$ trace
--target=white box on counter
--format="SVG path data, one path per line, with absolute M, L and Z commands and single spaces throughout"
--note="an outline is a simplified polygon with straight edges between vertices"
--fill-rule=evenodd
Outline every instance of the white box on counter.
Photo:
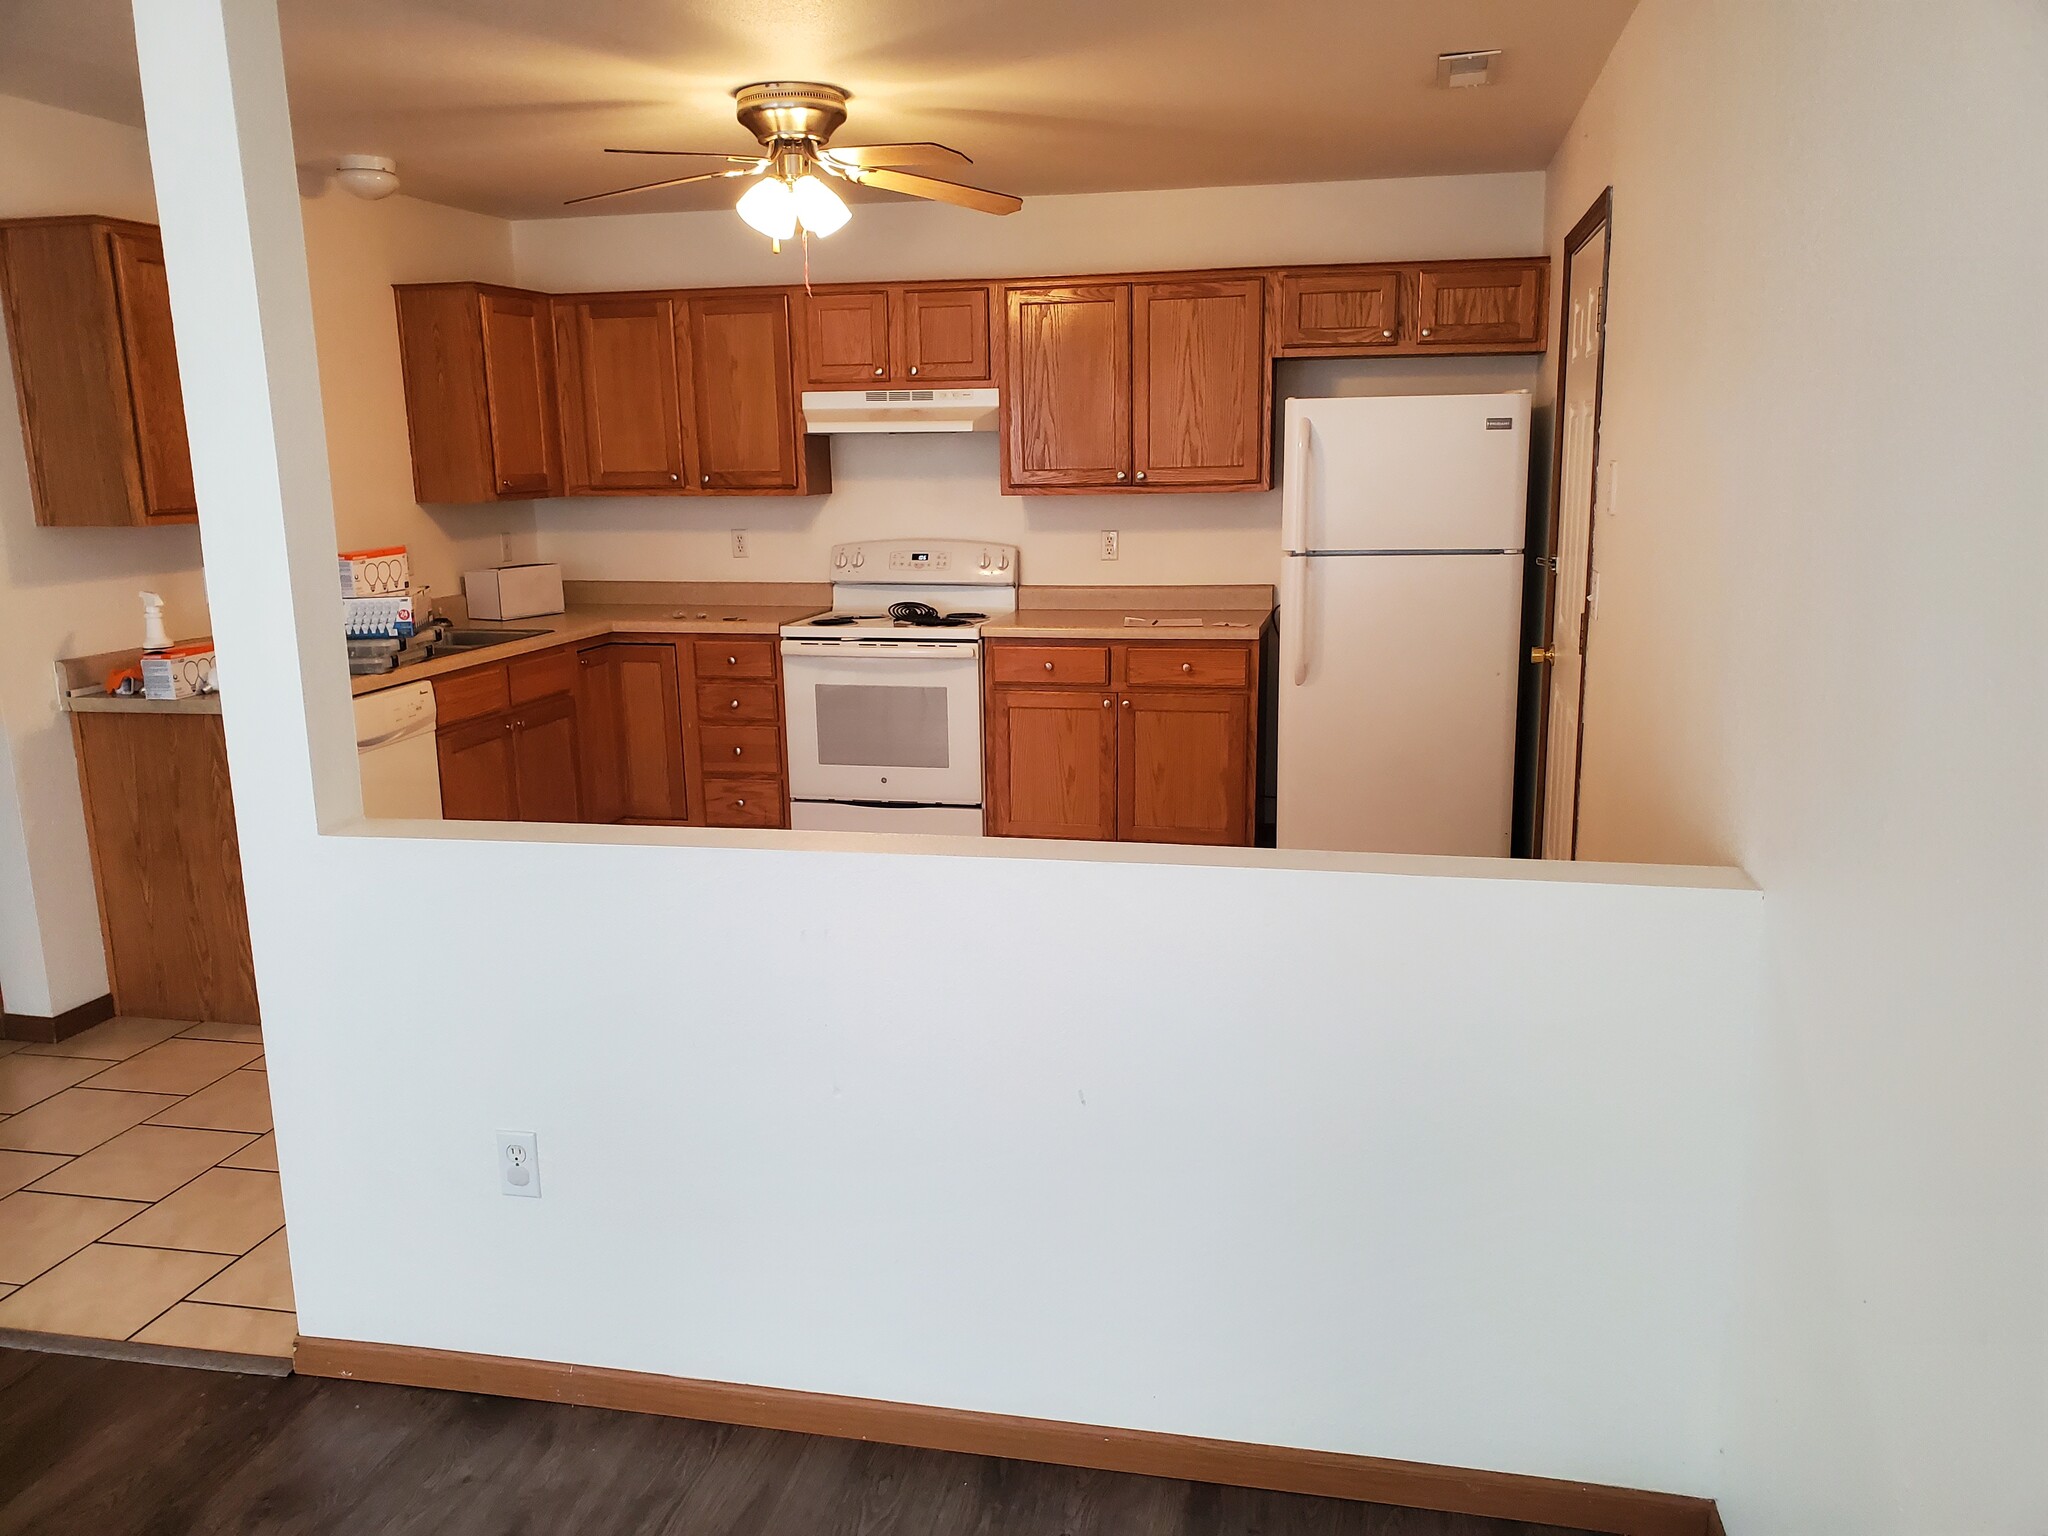
M 340 553 L 339 558 L 340 590 L 344 598 L 403 594 L 409 590 L 409 556 L 405 545 Z
M 176 700 L 219 691 L 215 648 L 210 643 L 197 643 L 144 654 L 141 659 L 144 697 L 153 700 Z
M 564 612 L 565 604 L 561 567 L 553 562 L 510 565 L 464 573 L 463 582 L 469 618 L 479 620 L 509 620 Z
M 410 590 L 399 594 L 343 598 L 345 634 L 350 639 L 389 637 L 406 638 L 414 634 L 418 626 L 414 597 Z

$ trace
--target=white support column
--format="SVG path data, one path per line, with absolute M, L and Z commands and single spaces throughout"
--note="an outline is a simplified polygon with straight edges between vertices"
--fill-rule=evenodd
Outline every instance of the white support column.
M 268 872 L 287 870 L 291 860 L 247 856 L 253 844 L 271 850 L 361 814 L 344 645 L 337 614 L 334 524 L 305 250 L 275 0 L 135 0 L 137 50 L 197 488 L 207 590 L 222 667 L 224 714 L 259 980 L 265 970 Z

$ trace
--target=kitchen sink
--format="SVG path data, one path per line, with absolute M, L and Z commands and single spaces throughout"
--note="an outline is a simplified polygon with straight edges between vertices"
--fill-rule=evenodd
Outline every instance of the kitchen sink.
M 541 637 L 552 632 L 545 629 L 457 629 L 450 630 L 446 637 L 432 643 L 435 656 L 457 654 L 485 649 L 504 644 Z

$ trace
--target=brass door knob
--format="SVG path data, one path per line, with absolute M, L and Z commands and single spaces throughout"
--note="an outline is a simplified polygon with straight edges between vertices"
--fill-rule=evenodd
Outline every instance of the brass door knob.
M 1553 663 L 1557 657 L 1554 647 L 1531 647 L 1529 659 L 1531 663 L 1539 665 Z

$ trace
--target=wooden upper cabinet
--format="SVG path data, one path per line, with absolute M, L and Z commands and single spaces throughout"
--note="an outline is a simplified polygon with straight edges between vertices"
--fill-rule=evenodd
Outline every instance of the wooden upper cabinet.
M 1120 840 L 1246 846 L 1252 841 L 1251 695 L 1245 691 L 1149 690 L 1126 691 L 1119 699 L 1116 835 Z
M 1512 262 L 1467 262 L 1420 266 L 1415 273 L 1415 345 L 1422 349 L 1541 350 L 1545 338 L 1548 259 Z
M 193 520 L 196 507 L 166 276 L 158 233 L 151 226 L 88 217 L 15 221 L 0 225 L 0 283 L 37 524 L 48 526 L 129 526 Z
M 1070 489 L 1126 486 L 1131 471 L 1130 288 L 1126 284 L 1012 289 L 1006 291 L 1007 326 L 1006 389 L 1003 412 L 1005 489 Z
M 399 286 L 395 289 L 416 498 L 423 503 L 473 503 L 559 495 L 562 491 L 551 302 L 543 296 L 471 283 Z
M 677 491 L 688 471 L 681 401 L 676 304 L 663 297 L 592 297 L 555 302 L 555 332 L 560 371 L 566 488 L 570 491 Z
M 807 376 L 810 386 L 821 389 L 852 389 L 887 382 L 891 377 L 891 293 L 885 288 L 813 293 L 804 299 Z
M 1106 840 L 1117 837 L 1117 707 L 1109 690 L 996 688 L 990 692 L 987 705 L 988 829 L 991 835 Z
M 1365 267 L 1345 269 L 1277 273 L 1275 281 L 1275 349 L 1279 352 L 1329 350 L 1352 352 L 1394 348 L 1403 341 L 1402 316 L 1403 270 L 1397 267 Z
M 952 387 L 994 384 L 990 318 L 990 288 L 985 285 L 957 287 L 903 289 L 897 297 L 901 340 L 896 356 L 897 378 L 901 383 Z
M 800 488 L 799 425 L 793 385 L 788 300 L 782 293 L 692 297 L 688 302 L 688 336 L 692 389 L 691 418 L 694 424 L 700 489 L 796 492 Z
M 1133 421 L 1133 481 L 1155 487 L 1252 487 L 1266 481 L 1270 374 L 1265 343 L 1265 284 L 1254 279 L 1190 283 L 1139 283 L 1132 288 Z

